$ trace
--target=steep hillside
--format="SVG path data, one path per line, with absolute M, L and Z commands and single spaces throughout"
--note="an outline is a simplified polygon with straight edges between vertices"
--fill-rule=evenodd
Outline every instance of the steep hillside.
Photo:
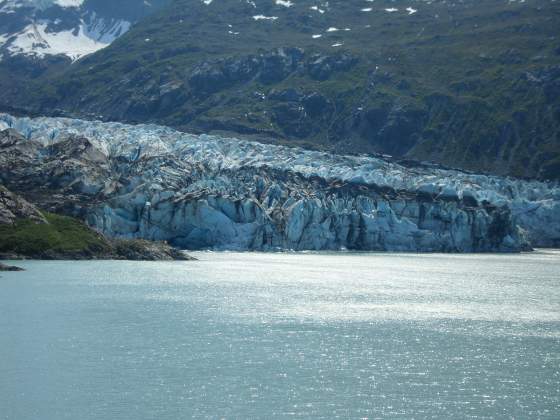
M 106 47 L 129 30 L 132 24 L 158 9 L 171 0 L 153 0 L 149 2 L 141 0 L 121 0 L 117 2 L 106 0 L 0 0 L 0 90 L 6 94 L 19 96 L 29 81 L 54 74 L 59 74 L 78 59 Z M 26 101 L 25 94 L 20 100 Z
M 0 0 L 0 56 L 3 61 L 19 55 L 40 59 L 46 56 L 64 56 L 68 59 L 74 60 L 105 47 L 128 30 L 133 23 L 153 12 L 170 0 L 158 0 L 151 2 L 135 0 L 115 1 L 100 0 Z
M 353 0 L 314 1 L 247 0 L 177 0 L 133 28 L 107 48 L 83 59 L 61 72 L 34 79 L 25 90 L 0 92 L 0 100 L 4 106 L 33 112 L 135 122 L 156 122 L 193 132 L 231 132 L 268 142 L 299 145 L 341 152 L 378 152 L 406 159 L 432 160 L 453 167 L 526 177 L 560 178 L 560 3 L 549 0 L 379 1 Z

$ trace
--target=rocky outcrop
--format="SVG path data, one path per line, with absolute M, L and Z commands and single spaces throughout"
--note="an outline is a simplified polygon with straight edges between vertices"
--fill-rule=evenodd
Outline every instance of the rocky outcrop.
M 310 77 L 316 80 L 323 81 L 329 79 L 334 73 L 348 71 L 358 62 L 358 59 L 347 53 L 342 53 L 335 55 L 317 54 L 313 55 L 307 65 L 307 70 Z
M 49 208 L 86 219 L 89 225 L 111 237 L 165 241 L 179 247 L 191 249 L 202 248 L 253 250 L 293 249 L 298 250 L 336 250 L 341 248 L 362 250 L 471 252 L 524 250 L 532 246 L 557 244 L 560 239 L 560 190 L 557 185 L 470 174 L 420 165 L 407 167 L 376 157 L 336 155 L 207 136 L 196 136 L 153 125 L 136 126 L 53 118 L 21 119 L 3 115 L 0 122 L 24 134 L 16 144 L 0 149 L 0 176 L 7 186 L 18 185 Z M 18 159 L 15 150 L 27 147 L 28 142 L 41 145 L 31 161 Z M 9 172 L 4 154 L 12 157 Z M 58 173 L 54 167 L 67 169 Z
M 237 57 L 232 57 L 211 62 L 207 61 L 198 64 L 192 71 L 188 80 L 190 88 L 197 94 L 207 94 L 217 92 L 243 82 L 247 82 L 254 79 L 266 85 L 280 82 L 295 72 L 301 75 L 306 74 L 313 79 L 321 81 L 329 79 L 334 73 L 349 71 L 359 60 L 348 53 L 341 53 L 333 55 L 321 54 L 306 54 L 304 50 L 299 48 L 277 48 L 260 54 Z
M 22 219 L 22 218 L 30 220 L 36 223 L 47 223 L 44 217 L 37 208 L 25 200 L 9 191 L 0 184 L 0 224 L 13 224 L 18 219 Z
M 392 106 L 367 108 L 353 117 L 351 123 L 356 127 L 359 134 L 370 143 L 375 145 L 376 149 L 381 152 L 396 156 L 404 156 L 415 145 L 419 138 L 419 133 L 426 124 L 427 114 L 425 110 L 419 108 L 405 107 L 398 104 L 392 104 Z
M 191 261 L 195 259 L 184 252 L 161 241 L 150 241 L 138 239 L 130 240 L 116 239 L 111 241 L 113 258 L 118 259 L 141 261 L 169 261 L 174 260 Z
M 3 271 L 24 271 L 24 269 L 16 266 L 7 265 L 0 263 L 0 272 Z
M 154 242 L 143 240 L 120 239 L 110 240 L 76 220 L 67 217 L 63 218 L 53 215 L 45 215 L 34 205 L 0 185 L 0 259 L 23 259 L 27 258 L 52 260 L 83 259 L 118 259 L 151 261 L 180 260 L 193 260 L 193 258 L 163 241 Z M 84 159 L 95 163 L 95 159 L 91 160 L 91 149 L 84 147 L 83 139 L 76 139 L 66 151 L 76 159 L 76 150 L 80 151 Z M 20 271 L 18 267 L 7 266 L 0 263 L 0 271 Z M 0 137 L 14 134 L 9 132 L 2 132 Z
M 303 50 L 296 48 L 280 48 L 261 54 L 230 58 L 213 62 L 203 62 L 194 68 L 189 78 L 189 85 L 194 92 L 204 94 L 216 92 L 242 82 L 246 82 L 254 78 L 265 84 L 275 83 L 281 81 L 291 73 L 302 67 L 304 55 Z
M 312 133 L 320 131 L 322 126 L 328 125 L 334 109 L 334 105 L 329 99 L 317 92 L 308 92 L 304 93 L 293 89 L 287 89 L 279 91 L 274 90 L 268 95 L 268 99 L 274 104 L 272 108 L 272 117 L 274 122 L 281 128 L 283 133 L 289 137 L 304 138 Z

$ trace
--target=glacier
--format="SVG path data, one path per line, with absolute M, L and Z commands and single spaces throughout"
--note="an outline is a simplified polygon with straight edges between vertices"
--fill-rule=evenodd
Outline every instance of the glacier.
M 37 201 L 45 208 L 61 211 L 84 218 L 91 226 L 112 237 L 164 240 L 185 249 L 280 250 L 371 250 L 445 252 L 466 252 L 515 251 L 560 245 L 560 186 L 556 183 L 476 174 L 424 164 L 403 164 L 381 156 L 361 155 L 343 155 L 216 136 L 187 134 L 167 127 L 150 124 L 129 125 L 121 123 L 45 117 L 31 118 L 0 114 L 0 181 L 13 190 Z

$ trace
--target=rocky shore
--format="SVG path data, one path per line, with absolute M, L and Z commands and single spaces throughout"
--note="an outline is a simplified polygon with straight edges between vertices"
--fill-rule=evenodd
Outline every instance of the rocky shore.
M 24 269 L 16 266 L 12 266 L 1 263 L 0 264 L 0 272 L 3 271 L 24 271 Z
M 36 259 L 57 260 L 110 259 L 143 260 L 151 261 L 186 260 L 191 260 L 194 258 L 162 241 L 150 241 L 139 239 L 109 239 L 90 228 L 78 220 L 68 217 L 44 212 L 34 205 L 0 185 L 0 260 Z M 17 267 L 1 265 L 0 270 L 5 271 L 16 271 Z
M 107 240 L 108 248 L 102 251 L 97 252 L 93 252 L 89 250 L 63 251 L 48 249 L 40 252 L 23 254 L 19 253 L 0 253 L 0 260 L 25 260 L 29 259 L 40 260 L 121 260 L 144 261 L 188 261 L 197 260 L 185 252 L 173 247 L 162 241 L 152 241 L 132 239 L 133 240 Z

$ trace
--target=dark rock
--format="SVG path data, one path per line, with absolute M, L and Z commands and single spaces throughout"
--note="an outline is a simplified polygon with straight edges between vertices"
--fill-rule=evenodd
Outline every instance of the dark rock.
M 179 107 L 186 101 L 185 88 L 183 82 L 176 80 L 172 80 L 159 85 L 159 95 L 158 112 L 163 112 L 170 111 Z
M 289 136 L 293 136 L 298 138 L 302 138 L 310 134 L 312 129 L 310 125 L 303 106 L 299 103 L 294 103 L 291 102 L 287 103 L 280 103 L 273 108 L 273 119 L 282 129 L 285 134 Z
M 478 89 L 481 85 L 481 81 L 479 80 L 463 80 L 451 83 L 450 88 L 459 93 L 465 93 L 472 92 Z
M 317 54 L 313 55 L 307 65 L 308 74 L 314 79 L 322 81 L 329 79 L 333 73 L 350 70 L 358 61 L 357 58 L 345 53 L 333 56 Z
M 101 163 L 106 162 L 107 159 L 105 155 L 91 143 L 91 141 L 84 137 L 76 136 L 55 144 L 48 148 L 48 152 L 52 155 L 58 158 L 63 157 L 64 160 L 73 159 L 82 159 L 89 162 Z
M 400 106 L 395 104 L 390 109 L 383 106 L 369 109 L 363 114 L 357 116 L 360 127 L 361 135 L 376 147 L 378 151 L 392 155 L 399 156 L 405 155 L 417 141 L 416 137 L 426 122 L 427 116 L 426 112 L 420 109 Z
M 326 113 L 330 105 L 329 100 L 322 95 L 318 93 L 313 93 L 306 96 L 302 99 L 302 103 L 307 114 L 312 118 L 320 116 Z
M 114 240 L 113 243 L 114 252 L 116 257 L 128 260 L 154 261 L 177 260 L 197 260 L 184 252 L 173 247 L 164 242 L 150 241 L 138 239 L 134 240 Z
M 20 267 L 7 265 L 0 263 L 0 271 L 24 271 L 24 269 Z
M 232 58 L 225 61 L 223 65 L 222 72 L 226 80 L 231 84 L 250 80 L 257 74 L 260 65 L 260 61 L 256 56 L 250 55 L 249 56 L 238 58 Z
M 409 90 L 411 87 L 410 82 L 409 82 L 406 80 L 403 79 L 399 81 L 397 85 L 397 88 L 401 90 Z
M 204 62 L 198 65 L 191 73 L 189 80 L 189 84 L 196 93 L 214 93 L 232 86 L 238 83 L 246 82 L 254 78 L 265 84 L 271 84 L 281 81 L 296 70 L 302 61 L 304 54 L 303 50 L 296 48 L 279 48 L 261 54 L 230 58 L 213 62 Z
M 303 50 L 296 48 L 279 48 L 263 55 L 261 58 L 260 72 L 259 79 L 263 84 L 270 84 L 278 82 L 286 78 L 286 77 L 297 69 L 303 58 L 304 54 Z
M 204 62 L 193 70 L 189 79 L 189 85 L 196 91 L 206 93 L 211 93 L 216 92 L 224 88 L 228 85 L 226 76 L 224 74 L 220 69 L 206 62 Z
M 36 207 L 20 197 L 10 192 L 0 184 L 0 224 L 13 224 L 18 219 L 22 219 L 22 218 L 31 220 L 36 223 L 47 223 L 44 217 Z

